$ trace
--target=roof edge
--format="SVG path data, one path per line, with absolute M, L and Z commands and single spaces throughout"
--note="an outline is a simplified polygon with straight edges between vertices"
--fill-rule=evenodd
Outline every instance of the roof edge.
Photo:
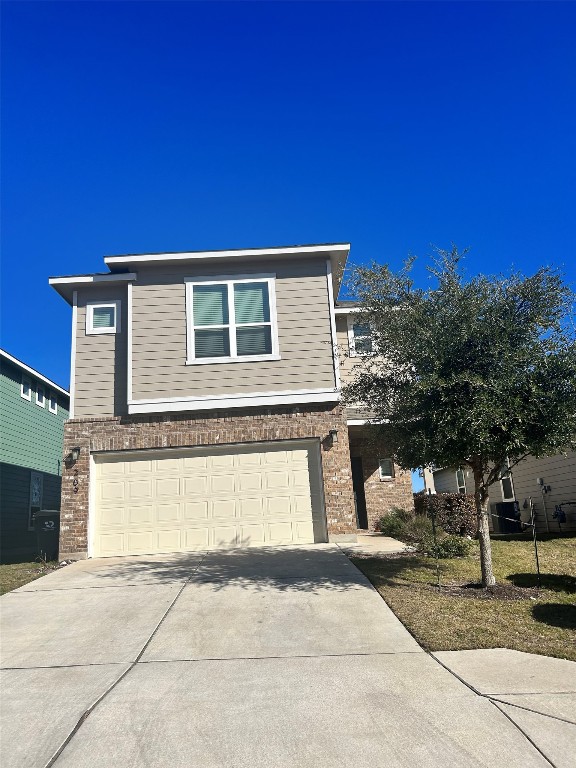
M 4 357 L 9 361 L 22 369 L 31 375 L 41 380 L 52 388 L 69 398 L 70 394 L 69 392 L 39 372 L 8 353 L 4 350 L 0 348 L 0 356 Z

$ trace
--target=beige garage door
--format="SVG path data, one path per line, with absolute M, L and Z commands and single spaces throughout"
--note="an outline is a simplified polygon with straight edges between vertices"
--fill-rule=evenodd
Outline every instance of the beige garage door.
M 296 443 L 290 442 L 205 449 L 169 449 L 119 454 L 95 454 L 94 501 L 91 555 L 98 556 L 161 553 L 244 546 L 311 543 L 326 540 L 321 484 L 319 447 L 317 442 Z

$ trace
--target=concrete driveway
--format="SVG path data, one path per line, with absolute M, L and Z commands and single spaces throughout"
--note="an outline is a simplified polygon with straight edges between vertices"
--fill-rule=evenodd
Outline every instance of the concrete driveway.
M 64 767 L 101 768 L 183 767 L 270 768 L 440 766 L 528 768 L 552 765 L 502 710 L 461 682 L 449 669 L 421 650 L 361 573 L 335 545 L 318 545 L 138 558 L 117 558 L 77 562 L 1 598 L 3 634 L 1 653 L 2 715 L 1 764 L 11 768 Z

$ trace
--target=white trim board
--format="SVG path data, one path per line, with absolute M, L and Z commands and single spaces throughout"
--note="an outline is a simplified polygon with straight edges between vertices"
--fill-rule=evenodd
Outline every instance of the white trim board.
M 104 257 L 105 265 L 120 265 L 134 263 L 142 263 L 164 261 L 212 259 L 237 257 L 241 258 L 259 256 L 278 256 L 298 254 L 334 252 L 347 253 L 350 249 L 350 243 L 264 248 L 231 250 L 164 253 L 115 256 Z
M 133 291 L 133 283 L 129 281 L 127 288 L 127 309 L 126 314 L 127 336 L 127 398 L 129 402 L 132 398 L 132 378 L 133 374 L 132 363 L 132 313 Z
M 334 301 L 331 260 L 327 259 L 326 261 L 327 283 L 329 311 L 331 336 L 335 383 L 338 391 L 341 387 L 340 368 L 338 350 L 338 345 L 335 318 L 334 309 Z
M 210 397 L 192 397 L 134 400 L 128 402 L 128 414 L 136 414 L 181 411 L 214 410 L 241 408 L 266 407 L 277 405 L 294 405 L 311 403 L 330 402 L 337 403 L 340 399 L 340 392 L 333 389 L 320 389 L 318 390 L 302 390 L 286 392 L 269 392 L 262 394 L 255 394 L 245 395 L 241 394 Z
M 77 299 L 78 293 L 75 289 L 73 292 L 72 315 L 71 352 L 70 377 L 70 392 L 69 415 L 70 419 L 74 418 L 75 383 L 76 371 L 76 354 L 77 320 Z
M 71 396 L 69 392 L 31 367 L 23 363 L 19 360 L 8 353 L 4 350 L 0 349 L 0 355 L 31 375 L 39 379 L 67 397 Z
M 116 282 L 133 281 L 137 279 L 137 273 L 109 273 L 111 274 L 93 275 L 63 276 L 64 277 L 50 277 L 48 281 L 49 285 L 66 285 L 106 282 Z

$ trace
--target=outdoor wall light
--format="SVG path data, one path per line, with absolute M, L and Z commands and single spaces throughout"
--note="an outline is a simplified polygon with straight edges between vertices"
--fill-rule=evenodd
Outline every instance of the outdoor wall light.
M 66 458 L 68 460 L 74 462 L 78 461 L 80 453 L 80 447 L 75 447 L 71 449 L 71 451 Z
M 332 443 L 337 443 L 338 441 L 338 430 L 334 429 L 330 429 L 332 430 L 329 430 L 329 436 L 331 439 Z

